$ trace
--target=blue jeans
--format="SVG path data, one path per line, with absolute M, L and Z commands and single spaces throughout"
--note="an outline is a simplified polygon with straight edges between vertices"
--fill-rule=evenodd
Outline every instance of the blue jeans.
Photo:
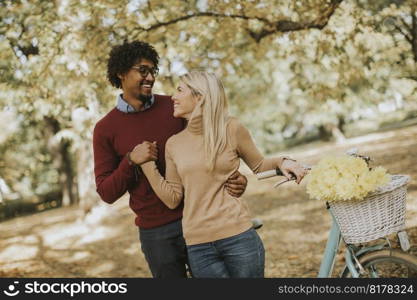
M 191 268 L 192 276 L 196 278 L 264 278 L 265 253 L 262 241 L 255 230 L 251 228 L 243 233 L 227 238 L 211 242 L 187 246 L 189 264 Z
M 181 220 L 179 220 L 174 222 L 154 228 L 148 229 L 139 229 L 139 233 L 141 245 L 141 249 L 147 261 L 153 277 L 156 278 L 186 278 L 187 276 L 186 272 L 187 254 L 185 242 L 183 237 Z

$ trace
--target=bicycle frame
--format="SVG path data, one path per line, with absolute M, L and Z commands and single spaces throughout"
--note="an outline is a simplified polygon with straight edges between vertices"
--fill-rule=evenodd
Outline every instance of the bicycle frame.
M 331 277 L 336 259 L 336 256 L 339 249 L 342 238 L 341 232 L 329 205 L 326 206 L 332 218 L 332 224 L 326 244 L 319 270 L 318 277 L 319 278 Z M 372 246 L 358 247 L 352 244 L 346 244 L 345 259 L 345 269 L 347 268 L 353 278 L 357 278 L 366 273 L 366 272 L 360 263 L 358 258 L 369 252 L 380 250 L 386 247 L 387 243 L 383 242 Z M 271 170 L 260 173 L 257 174 L 258 179 L 263 179 L 276 176 L 282 176 L 281 172 L 277 167 L 275 170 Z M 348 154 L 357 157 L 364 159 L 367 164 L 371 159 L 366 156 L 358 155 L 356 149 L 348 150 Z M 400 235 L 399 235 L 401 247 L 405 252 L 407 247 L 409 248 L 409 243 L 406 236 L 404 237 L 402 242 Z M 286 179 L 276 183 L 274 187 L 278 186 L 293 179 Z M 372 270 L 370 276 L 377 277 L 377 274 L 373 274 Z M 311 169 L 311 167 L 306 165 L 304 169 Z M 388 240 L 388 245 L 390 249 L 391 246 Z
M 332 224 L 331 228 L 324 253 L 321 263 L 318 275 L 319 278 L 330 277 L 333 272 L 333 269 L 337 252 L 339 248 L 341 239 L 341 234 L 340 229 L 332 214 Z
M 319 278 L 331 277 L 333 270 L 336 258 L 337 253 L 339 249 L 342 238 L 341 234 L 340 229 L 332 213 L 330 208 L 328 208 L 329 212 L 332 217 L 332 224 L 326 246 L 321 263 L 318 275 L 318 279 Z M 353 278 L 357 278 L 360 276 L 360 272 L 363 271 L 362 267 L 359 263 L 357 257 L 367 252 L 379 250 L 385 247 L 386 243 L 366 247 L 358 248 L 353 245 L 347 244 L 345 254 L 345 262 L 346 266 L 349 270 Z M 355 265 L 356 262 L 357 268 Z

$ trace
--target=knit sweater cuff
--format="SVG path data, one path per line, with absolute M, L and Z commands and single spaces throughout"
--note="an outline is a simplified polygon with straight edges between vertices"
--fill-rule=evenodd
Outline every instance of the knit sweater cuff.
M 119 170 L 125 175 L 130 178 L 135 177 L 135 170 L 136 166 L 135 165 L 130 163 L 129 160 L 125 154 L 119 166 Z

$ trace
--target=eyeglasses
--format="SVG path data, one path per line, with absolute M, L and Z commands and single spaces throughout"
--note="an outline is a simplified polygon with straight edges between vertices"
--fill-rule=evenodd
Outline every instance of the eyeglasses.
M 140 66 L 134 66 L 130 68 L 137 70 L 141 76 L 145 78 L 147 77 L 149 73 L 155 78 L 158 75 L 159 71 L 157 67 L 151 68 L 147 66 L 142 65 Z

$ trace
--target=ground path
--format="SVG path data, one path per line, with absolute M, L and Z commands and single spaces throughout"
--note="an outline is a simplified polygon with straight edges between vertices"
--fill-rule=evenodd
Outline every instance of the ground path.
M 27 216 L 17 218 L 0 223 L 0 277 L 150 277 L 144 257 L 140 251 L 137 230 L 133 224 L 134 218 L 129 208 L 126 197 L 109 206 L 105 204 L 99 205 L 86 218 L 82 218 L 82 210 L 75 208 L 61 208 Z M 254 216 L 262 219 L 265 225 L 259 231 L 266 249 L 266 277 L 316 277 L 331 221 L 322 202 L 309 200 L 305 191 L 305 182 L 298 186 L 294 183 L 283 185 L 278 189 L 271 189 L 276 179 L 270 179 L 260 182 L 252 175 L 248 175 L 249 181 L 248 189 L 244 196 Z M 374 157 L 374 164 L 383 166 L 392 174 L 409 174 L 412 178 L 409 188 L 407 207 L 407 229 L 412 246 L 411 252 L 417 253 L 417 126 L 363 136 L 347 140 L 345 144 L 319 143 L 300 147 L 282 154 L 290 155 L 309 164 L 314 164 L 319 159 L 330 154 L 341 154 L 349 148 L 356 147 L 366 154 Z M 343 255 L 339 253 L 337 265 L 343 263 Z M 248 172 L 243 166 L 242 172 Z

